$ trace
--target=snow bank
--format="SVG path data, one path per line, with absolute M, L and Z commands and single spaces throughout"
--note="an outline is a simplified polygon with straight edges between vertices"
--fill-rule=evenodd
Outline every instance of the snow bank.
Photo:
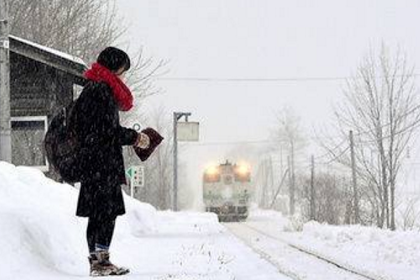
M 309 222 L 303 226 L 303 232 L 299 234 L 297 239 L 293 239 L 299 244 L 321 253 L 322 255 L 332 257 L 342 262 L 347 263 L 354 267 L 360 268 L 373 274 L 384 277 L 386 279 L 399 279 L 403 280 L 416 279 L 420 273 L 420 235 L 418 231 L 394 231 L 385 230 L 373 227 L 366 227 L 357 225 L 351 226 L 337 226 L 323 225 L 316 222 Z
M 2 252 L 0 262 L 0 268 L 2 272 L 2 279 L 17 279 L 21 275 L 30 275 L 37 271 L 41 274 L 43 270 L 49 270 L 48 277 L 54 278 L 50 270 L 65 273 L 86 275 L 86 267 L 79 265 L 86 262 L 87 250 L 85 234 L 87 219 L 75 217 L 78 191 L 70 185 L 58 183 L 45 177 L 43 173 L 35 169 L 27 167 L 19 167 L 0 161 L 0 247 Z M 115 234 L 122 238 L 156 231 L 156 211 L 152 206 L 141 203 L 125 195 L 127 214 L 117 220 L 118 225 Z
M 352 252 L 359 253 L 366 255 L 372 255 L 375 259 L 379 259 L 390 264 L 398 264 L 410 266 L 414 265 L 420 267 L 420 235 L 418 231 L 394 231 L 385 230 L 373 227 L 367 227 L 355 225 L 353 226 L 336 226 L 322 225 L 315 222 L 311 222 L 304 225 L 303 233 L 303 237 L 321 241 L 328 246 L 343 249 L 351 249 Z
M 113 263 L 130 267 L 131 271 L 130 275 L 118 278 L 123 279 L 149 280 L 154 279 L 203 280 L 223 280 L 240 279 L 273 280 L 284 279 L 275 268 L 263 260 L 232 235 L 219 223 L 216 215 L 212 213 L 176 212 L 158 212 L 151 206 L 124 196 L 127 214 L 117 219 L 117 225 L 111 249 Z M 78 190 L 68 185 L 54 182 L 35 169 L 24 167 L 17 167 L 0 161 L 0 268 L 2 272 L 0 279 L 47 280 L 91 279 L 88 275 L 89 267 L 87 257 L 88 253 L 85 237 L 87 219 L 75 217 Z
M 260 224 L 265 222 L 268 227 L 275 225 L 277 231 L 284 231 L 288 232 L 301 231 L 303 227 L 304 222 L 301 216 L 297 214 L 291 217 L 286 217 L 280 212 L 273 210 L 269 210 L 261 209 L 253 205 L 250 210 L 249 217 L 247 218 L 247 222 L 251 223 L 255 222 Z
M 306 250 L 363 273 L 374 276 L 378 279 L 395 280 L 417 280 L 420 273 L 420 232 L 415 230 L 407 231 L 393 231 L 357 225 L 345 226 L 333 226 L 312 221 L 303 224 L 301 231 L 294 231 L 292 221 L 278 212 L 268 210 L 252 209 L 247 224 L 255 228 L 259 228 L 268 234 L 279 238 Z

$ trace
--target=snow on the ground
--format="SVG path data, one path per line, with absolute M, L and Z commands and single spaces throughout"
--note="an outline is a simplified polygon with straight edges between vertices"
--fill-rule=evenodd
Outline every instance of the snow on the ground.
M 256 279 L 266 280 L 289 279 L 279 273 L 277 269 L 261 258 L 218 223 L 216 216 L 212 214 L 187 212 L 176 213 L 170 212 L 158 212 L 151 206 L 124 196 L 127 214 L 118 218 L 111 250 L 111 257 L 115 263 L 130 267 L 132 273 L 117 279 L 196 280 L 225 280 Z M 87 219 L 75 217 L 78 190 L 68 185 L 57 183 L 45 177 L 43 173 L 35 169 L 26 167 L 17 167 L 0 161 L 0 261 L 1 279 L 72 279 L 76 278 L 91 279 L 88 275 L 87 247 L 85 237 Z
M 259 229 L 252 227 L 247 223 L 230 223 L 225 225 L 237 236 L 262 256 L 278 268 L 279 270 L 293 279 L 306 280 L 365 280 L 367 279 L 341 269 L 336 266 L 319 259 L 313 257 L 287 245 L 287 243 L 267 235 L 263 228 Z
M 86 270 L 86 257 L 85 231 L 87 220 L 75 216 L 78 191 L 69 185 L 60 184 L 46 178 L 43 173 L 35 169 L 26 167 L 17 167 L 0 161 L 0 246 L 2 250 L 0 265 L 2 272 L 1 279 L 31 278 L 31 272 L 35 270 L 58 272 L 66 274 L 83 274 Z M 127 200 L 127 214 L 118 221 L 120 239 L 156 231 L 155 219 L 156 213 L 154 208 L 146 204 L 137 203 Z
M 419 279 L 420 271 L 420 232 L 416 231 L 392 231 L 375 228 L 356 225 L 348 226 L 333 226 L 311 222 L 304 224 L 302 232 L 290 232 L 290 222 L 280 214 L 276 212 L 258 210 L 251 214 L 251 218 L 247 223 L 254 227 L 260 228 L 270 235 L 277 236 L 301 247 L 306 248 L 338 262 L 379 277 L 383 279 L 404 280 L 412 280 Z
M 311 222 L 304 225 L 303 232 L 295 240 L 304 245 L 321 252 L 325 255 L 332 256 L 336 259 L 342 262 L 346 262 L 354 266 L 370 272 L 375 275 L 385 276 L 390 279 L 401 280 L 419 279 L 420 271 L 420 233 L 412 231 L 394 231 L 384 230 L 372 227 L 354 226 L 332 226 L 322 225 L 315 222 Z

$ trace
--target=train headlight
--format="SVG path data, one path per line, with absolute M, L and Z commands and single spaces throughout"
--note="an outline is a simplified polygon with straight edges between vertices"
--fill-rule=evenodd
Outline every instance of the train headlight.
M 250 167 L 248 165 L 242 164 L 237 167 L 237 172 L 242 175 L 245 175 L 250 172 Z
M 212 176 L 210 175 L 215 175 L 219 173 L 217 172 L 219 172 L 217 167 L 213 166 L 210 167 L 206 169 L 206 174 Z
M 240 182 L 249 182 L 250 180 L 251 169 L 249 165 L 247 164 L 241 163 L 235 167 L 235 181 Z
M 204 182 L 209 183 L 214 183 L 219 182 L 221 178 L 219 170 L 220 169 L 216 166 L 211 166 L 207 168 L 204 173 Z

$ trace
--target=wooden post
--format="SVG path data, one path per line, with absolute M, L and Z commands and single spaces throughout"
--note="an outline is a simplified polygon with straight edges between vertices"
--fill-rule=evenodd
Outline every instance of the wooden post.
M 11 142 L 11 126 L 10 103 L 10 77 L 9 44 L 8 8 L 7 0 L 0 0 L 0 160 L 6 161 L 11 163 L 12 159 Z

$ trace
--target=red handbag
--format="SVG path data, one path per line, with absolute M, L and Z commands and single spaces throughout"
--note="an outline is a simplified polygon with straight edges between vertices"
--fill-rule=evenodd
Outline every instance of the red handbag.
M 145 134 L 149 137 L 150 141 L 149 147 L 145 149 L 142 149 L 138 147 L 134 147 L 135 152 L 140 159 L 142 161 L 146 161 L 150 156 L 163 140 L 164 139 L 157 131 L 150 127 L 140 131 Z

